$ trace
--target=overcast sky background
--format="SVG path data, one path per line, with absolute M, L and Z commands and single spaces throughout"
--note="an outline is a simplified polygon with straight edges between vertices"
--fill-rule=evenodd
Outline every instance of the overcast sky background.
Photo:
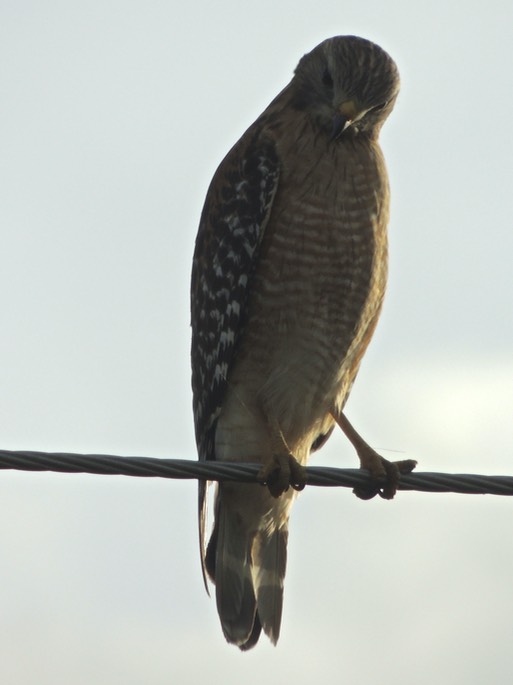
M 402 94 L 381 135 L 393 191 L 390 237 L 390 283 L 382 318 L 346 410 L 368 441 L 390 458 L 417 458 L 420 470 L 513 475 L 513 227 L 513 74 L 512 7 L 502 0 L 456 2 L 263 0 L 253 4 L 224 0 L 216 2 L 0 0 L 0 222 L 2 253 L 0 273 L 0 448 L 195 458 L 189 370 L 189 277 L 195 234 L 208 182 L 225 153 L 289 79 L 300 57 L 328 36 L 355 33 L 376 41 L 396 58 L 402 77 Z M 509 682 L 513 676 L 512 625 L 513 503 L 509 498 L 402 493 L 392 502 L 359 502 L 347 489 L 306 489 L 292 512 L 282 636 L 276 649 L 265 640 L 245 655 L 224 642 L 213 601 L 202 587 L 196 535 L 196 483 L 98 476 L 4 472 L 0 474 L 0 681 L 7 685 L 193 683 L 214 679 L 225 684 L 273 682 L 427 683 L 476 684 Z M 337 434 L 314 460 L 315 465 L 356 466 L 356 459 L 347 442 Z

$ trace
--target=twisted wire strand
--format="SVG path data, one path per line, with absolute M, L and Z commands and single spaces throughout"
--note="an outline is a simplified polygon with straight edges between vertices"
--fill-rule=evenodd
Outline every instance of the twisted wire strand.
M 0 450 L 0 469 L 10 469 L 28 471 L 48 471 L 66 473 L 84 473 L 104 475 L 122 475 L 136 477 L 151 477 L 221 481 L 234 481 L 256 483 L 260 464 L 206 462 L 178 459 L 166 459 L 134 456 L 128 457 L 94 454 L 52 453 L 33 451 L 20 451 Z M 496 476 L 419 472 L 401 476 L 398 490 L 429 492 L 447 492 L 473 494 L 513 495 L 513 476 Z M 340 486 L 352 488 L 369 484 L 369 475 L 360 469 L 343 469 L 328 467 L 307 467 L 307 484 L 328 487 Z

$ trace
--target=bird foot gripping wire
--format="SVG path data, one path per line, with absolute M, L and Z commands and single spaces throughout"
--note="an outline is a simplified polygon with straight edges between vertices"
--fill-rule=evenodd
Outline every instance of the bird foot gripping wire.
M 418 463 L 414 460 L 406 460 L 391 462 L 382 457 L 372 450 L 372 453 L 363 458 L 359 454 L 363 468 L 369 470 L 370 476 L 370 480 L 368 484 L 358 486 L 353 489 L 353 493 L 359 498 L 363 500 L 368 500 L 377 495 L 384 499 L 390 500 L 395 496 L 399 483 L 401 474 L 410 474 L 415 468 Z
M 303 490 L 307 481 L 306 471 L 305 467 L 301 466 L 292 454 L 280 455 L 275 455 L 267 462 L 262 465 L 257 477 L 260 483 L 267 486 L 271 495 L 276 498 L 291 487 L 298 491 Z

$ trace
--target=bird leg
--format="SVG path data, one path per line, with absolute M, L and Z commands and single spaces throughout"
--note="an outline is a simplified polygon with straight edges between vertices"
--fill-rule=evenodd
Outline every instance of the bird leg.
M 271 495 L 276 498 L 286 491 L 291 487 L 298 491 L 304 489 L 306 482 L 306 470 L 297 460 L 290 451 L 288 447 L 282 432 L 277 424 L 273 421 L 269 420 L 271 431 L 271 443 L 272 449 L 269 457 L 265 459 L 259 472 L 257 477 L 260 483 L 267 486 Z
M 360 468 L 368 470 L 371 477 L 371 486 L 356 487 L 353 492 L 361 499 L 370 499 L 378 494 L 385 499 L 392 499 L 396 493 L 400 475 L 411 473 L 417 464 L 415 460 L 406 460 L 391 462 L 382 457 L 363 440 L 342 412 L 332 415 L 336 422 L 343 431 L 356 450 L 360 461 Z

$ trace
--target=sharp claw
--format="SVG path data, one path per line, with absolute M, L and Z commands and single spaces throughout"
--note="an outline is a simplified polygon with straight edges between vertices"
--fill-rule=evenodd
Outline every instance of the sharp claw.
M 368 486 L 359 486 L 353 489 L 353 493 L 360 499 L 365 500 L 369 500 L 373 498 L 380 493 L 379 487 L 374 487 L 371 485 Z
M 258 477 L 260 483 L 267 486 L 271 495 L 276 498 L 291 487 L 295 490 L 300 491 L 306 486 L 306 470 L 297 461 L 292 455 L 273 455 L 272 459 L 263 465 L 259 472 Z
M 397 466 L 401 474 L 408 474 L 412 472 L 416 467 L 418 462 L 410 459 L 411 460 L 406 460 L 394 462 Z
M 368 486 L 359 486 L 352 491 L 359 498 L 365 500 L 371 499 L 378 494 L 382 499 L 392 500 L 396 493 L 401 474 L 410 474 L 418 463 L 413 460 L 406 460 L 395 462 L 391 462 L 378 455 L 376 452 L 371 455 L 365 455 L 366 462 L 364 468 L 368 468 L 371 478 Z

